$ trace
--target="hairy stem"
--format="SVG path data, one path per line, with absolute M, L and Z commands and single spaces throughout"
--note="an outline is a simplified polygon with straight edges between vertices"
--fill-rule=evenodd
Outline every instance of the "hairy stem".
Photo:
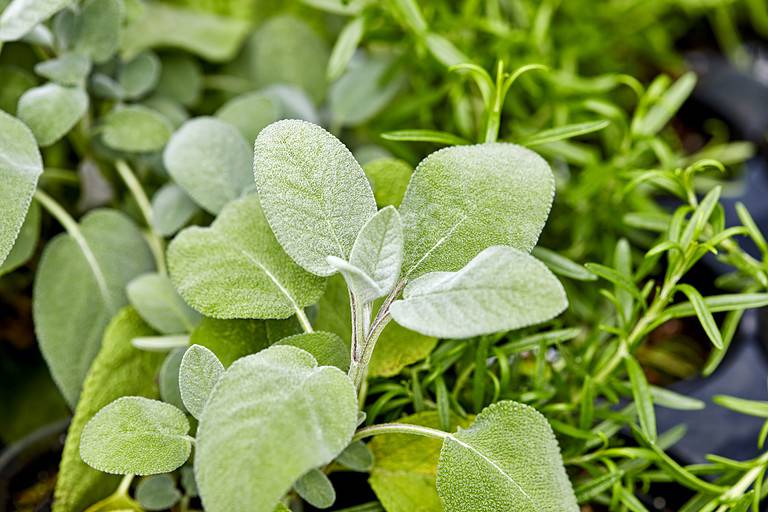
M 395 423 L 386 423 L 363 428 L 357 431 L 353 437 L 352 442 L 377 435 L 386 434 L 409 434 L 438 439 L 445 439 L 452 436 L 449 433 L 435 429 L 418 425 Z
M 305 333 L 310 333 L 314 332 L 314 330 L 309 319 L 306 314 L 302 308 L 296 308 L 296 316 Z

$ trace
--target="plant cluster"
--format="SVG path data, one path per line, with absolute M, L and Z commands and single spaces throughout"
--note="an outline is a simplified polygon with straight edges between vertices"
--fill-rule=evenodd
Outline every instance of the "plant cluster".
M 11 288 L 34 278 L 33 309 L 37 342 L 56 385 L 73 412 L 56 484 L 55 512 L 129 510 L 273 511 L 329 508 L 360 496 L 336 477 L 347 472 L 366 473 L 375 501 L 351 503 L 347 511 L 577 511 L 582 506 L 645 512 L 638 494 L 657 483 L 675 482 L 692 492 L 684 511 L 758 510 L 767 493 L 768 454 L 740 462 L 712 454 L 707 464 L 683 466 L 664 452 L 685 434 L 684 426 L 658 433 L 654 408 L 700 409 L 707 404 L 649 382 L 649 374 L 677 378 L 717 371 L 746 309 L 768 305 L 768 244 L 745 207 L 738 205 L 739 226 L 725 226 L 722 176 L 732 176 L 755 149 L 730 139 L 722 124 L 714 122 L 694 136 L 669 126 L 697 83 L 694 74 L 683 72 L 675 36 L 707 17 L 724 51 L 740 62 L 737 21 L 747 13 L 754 32 L 765 32 L 768 16 L 762 2 L 609 2 L 602 11 L 585 2 L 451 2 L 306 0 L 302 2 L 144 2 L 137 0 L 0 0 L 0 273 Z M 660 327 L 680 318 L 694 318 L 712 347 L 691 364 L 690 345 L 647 342 Z M 717 281 L 722 292 L 697 289 L 688 275 L 711 253 L 734 270 Z M 766 403 L 719 396 L 718 405 L 768 419 Z M 759 248 L 760 258 L 747 255 L 738 242 L 747 237 Z

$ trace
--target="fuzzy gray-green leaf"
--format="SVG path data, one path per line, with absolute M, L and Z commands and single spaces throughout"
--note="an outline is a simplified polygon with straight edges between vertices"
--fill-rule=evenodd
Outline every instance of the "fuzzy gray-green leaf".
M 43 171 L 42 159 L 33 135 L 24 124 L 12 116 L 0 111 L 0 181 L 3 185 L 0 189 L 0 264 L 4 262 L 11 250 L 25 220 L 39 177 Z
M 201 319 L 201 315 L 189 307 L 178 294 L 170 279 L 165 274 L 155 273 L 147 273 L 134 279 L 127 285 L 127 294 L 131 303 L 148 323 L 160 333 L 169 334 L 176 334 L 190 332 L 194 329 Z
M 337 367 L 343 371 L 347 371 L 350 364 L 350 352 L 348 347 L 338 335 L 330 332 L 316 331 L 309 333 L 302 333 L 293 335 L 279 340 L 275 345 L 288 345 L 303 349 L 313 355 L 320 366 L 333 366 Z
M 152 198 L 152 224 L 154 229 L 162 236 L 169 236 L 174 234 L 187 223 L 190 219 L 198 210 L 196 203 L 185 193 L 183 189 L 174 183 L 168 183 L 159 189 Z
M 405 236 L 405 253 L 403 272 L 411 278 L 432 271 L 455 271 L 462 267 L 485 248 L 494 245 L 508 245 L 523 251 L 530 251 L 535 244 L 548 216 L 554 195 L 554 179 L 548 164 L 534 152 L 513 144 L 496 143 L 445 148 L 430 155 L 420 163 L 412 178 L 400 208 Z
M 28 90 L 23 94 L 19 100 L 17 115 L 31 130 L 41 147 L 48 146 L 56 142 L 72 129 L 85 113 L 89 103 L 88 96 L 83 89 L 66 87 L 53 83 L 48 84 Z
M 562 285 L 545 265 L 528 254 L 510 247 L 494 246 L 483 251 L 458 272 L 436 272 L 424 275 L 408 284 L 404 291 L 404 299 L 396 301 L 391 307 L 391 313 L 394 320 L 405 327 L 427 335 L 448 338 L 463 338 L 516 329 L 549 320 L 564 310 L 568 303 Z
M 224 367 L 215 355 L 208 349 L 199 345 L 193 345 L 186 350 L 182 359 L 179 374 L 179 386 L 183 402 L 187 410 L 197 419 L 201 418 L 206 404 L 215 385 L 224 373 Z
M 164 473 L 175 470 L 187 460 L 191 451 L 192 442 L 188 435 L 189 423 L 183 412 L 170 404 L 141 397 L 122 397 L 103 408 L 90 420 L 83 430 L 80 447 L 80 453 L 83 460 L 92 467 L 108 473 L 146 475 Z
M 279 245 L 265 219 L 255 195 L 250 195 L 228 204 L 209 228 L 192 227 L 182 231 L 169 246 L 168 259 L 171 275 L 181 296 L 194 308 L 208 316 L 219 318 L 286 318 L 318 300 L 324 288 L 324 280 L 308 273 L 292 261 Z
M 122 64 L 118 72 L 118 82 L 123 91 L 124 96 L 131 99 L 140 97 L 146 94 L 155 87 L 160 77 L 160 70 L 161 66 L 159 58 L 152 52 L 147 51 L 138 55 L 131 60 Z
M 135 494 L 137 500 L 145 511 L 159 511 L 166 510 L 173 507 L 181 498 L 181 494 L 177 488 L 172 476 L 168 474 L 161 474 L 159 475 L 153 475 L 142 479 L 137 486 Z
M 205 408 L 197 433 L 195 472 L 204 507 L 212 512 L 236 510 L 248 510 L 252 512 L 271 512 L 297 479 L 311 469 L 330 463 L 349 444 L 357 423 L 357 401 L 354 385 L 344 373 L 334 367 L 318 367 L 314 358 L 308 353 L 295 347 L 275 346 L 239 360 L 230 367 L 216 386 Z
M 294 484 L 293 488 L 299 496 L 315 508 L 323 509 L 331 507 L 335 501 L 336 495 L 333 485 L 328 477 L 320 470 L 315 468 L 302 475 Z
M 255 143 L 254 171 L 257 187 L 264 212 L 277 238 L 290 256 L 303 267 L 316 275 L 327 276 L 336 271 L 326 260 L 327 255 L 347 260 L 358 233 L 363 226 L 376 212 L 375 200 L 369 184 L 362 169 L 347 148 L 335 137 L 317 125 L 297 120 L 278 121 L 263 129 Z
M 88 0 L 82 3 L 82 8 L 75 21 L 73 41 L 73 49 L 79 54 L 89 56 L 95 63 L 102 63 L 107 61 L 117 52 L 121 32 L 123 5 L 121 0 Z
M 168 120 L 155 110 L 139 105 L 134 105 L 117 109 L 105 116 L 101 130 L 102 137 L 105 144 L 113 149 L 126 152 L 135 152 L 139 153 L 156 151 L 161 150 L 171 136 L 172 126 Z
M 216 111 L 216 117 L 235 126 L 249 143 L 253 142 L 263 128 L 280 118 L 280 107 L 277 100 L 269 95 L 262 92 L 250 92 L 231 99 Z
M 490 510 L 502 510 L 510 512 L 575 512 L 579 510 L 572 488 L 565 471 L 557 442 L 547 421 L 538 411 L 526 405 L 504 400 L 492 405 L 479 414 L 472 425 L 446 438 L 443 444 L 438 467 L 437 488 L 446 512 L 478 512 Z
M 81 385 L 100 346 L 103 332 L 112 316 L 128 302 L 125 291 L 126 284 L 137 276 L 153 269 L 152 255 L 140 231 L 127 217 L 115 211 L 107 210 L 96 210 L 85 216 L 80 223 L 80 230 L 84 243 L 82 247 L 71 235 L 61 234 L 48 243 L 42 255 L 35 281 L 33 297 L 33 310 L 36 332 L 41 350 L 55 381 L 71 406 L 76 405 Z
M 44 21 L 71 2 L 73 0 L 14 0 L 0 13 L 0 42 L 5 41 L 14 41 L 21 38 L 36 26 L 40 22 Z
M 165 149 L 163 158 L 165 166 L 175 181 L 180 186 L 201 206 L 209 212 L 216 214 L 230 201 L 240 196 L 246 188 L 252 184 L 252 152 L 250 146 L 234 126 L 217 119 L 208 117 L 201 117 L 186 122 L 171 138 Z
M 77 53 L 66 53 L 57 58 L 41 62 L 35 65 L 35 72 L 39 75 L 64 86 L 83 86 L 88 75 L 91 69 L 91 61 L 86 57 Z
M 41 224 L 41 208 L 37 203 L 32 202 L 14 244 L 7 256 L 0 266 L 0 276 L 10 272 L 23 265 L 31 258 L 34 253 L 39 239 Z
M 187 347 L 173 349 L 166 357 L 159 373 L 158 378 L 161 399 L 166 403 L 170 404 L 183 411 L 185 408 L 181 395 L 179 381 L 180 369 L 183 357 Z

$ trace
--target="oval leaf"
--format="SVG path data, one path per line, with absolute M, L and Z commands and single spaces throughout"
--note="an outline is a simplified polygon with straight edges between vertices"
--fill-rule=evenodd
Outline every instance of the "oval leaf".
M 375 202 L 371 188 L 362 169 L 347 148 L 335 137 L 317 125 L 297 120 L 287 120 L 274 123 L 262 130 L 255 144 L 254 171 L 259 196 L 266 216 L 277 238 L 290 256 L 305 269 L 317 275 L 328 276 L 336 270 L 326 262 L 326 256 L 334 256 L 347 260 L 358 233 L 363 226 L 376 212 Z
M 165 334 L 175 334 L 191 332 L 200 321 L 201 315 L 189 307 L 179 295 L 169 278 L 165 274 L 153 273 L 147 273 L 134 279 L 127 285 L 127 295 L 130 302 L 150 325 L 158 331 Z
M 309 470 L 331 462 L 349 443 L 357 425 L 357 402 L 355 388 L 347 376 L 335 367 L 318 367 L 310 354 L 294 347 L 274 346 L 259 353 L 238 360 L 230 367 L 216 386 L 205 409 L 199 426 L 195 468 L 198 486 L 206 511 L 248 510 L 254 512 L 272 512 L 278 501 L 299 477 Z
M 516 329 L 548 320 L 560 313 L 567 307 L 567 299 L 561 284 L 545 265 L 526 253 L 510 247 L 497 246 L 486 249 L 458 272 L 438 272 L 427 274 L 411 282 L 404 290 L 404 299 L 394 302 L 390 310 L 393 318 L 401 325 L 427 335 L 446 338 L 463 338 Z
M 124 397 L 116 400 L 99 411 L 88 423 L 83 430 L 80 447 L 80 455 L 85 462 L 95 468 L 108 473 L 145 475 L 171 472 L 182 465 L 188 458 L 191 452 L 192 440 L 187 434 L 189 430 L 189 423 L 183 412 L 169 404 L 141 397 Z
M 572 488 L 565 471 L 557 442 L 547 421 L 539 412 L 529 406 L 509 401 L 504 401 L 491 405 L 479 414 L 471 426 L 447 437 L 443 444 L 438 465 L 437 488 L 446 512 L 479 512 L 489 510 L 502 510 L 512 512 L 575 512 L 579 510 Z
M 128 152 L 148 152 L 160 150 L 169 139 L 173 128 L 170 122 L 159 113 L 149 108 L 137 105 L 115 110 L 106 116 L 101 127 L 101 133 L 105 144 L 113 149 Z
M 209 228 L 192 227 L 182 231 L 169 246 L 168 259 L 171 275 L 181 296 L 193 307 L 208 316 L 219 318 L 286 318 L 318 300 L 324 287 L 324 280 L 305 272 L 285 254 L 272 233 L 255 196 L 251 195 L 233 202 L 225 208 Z
M 513 144 L 496 143 L 446 148 L 430 155 L 420 163 L 412 178 L 400 209 L 405 235 L 404 273 L 412 278 L 431 271 L 455 271 L 462 267 L 485 248 L 494 245 L 509 245 L 523 251 L 530 251 L 536 243 L 550 210 L 554 194 L 554 179 L 548 164 L 534 152 Z
M 297 494 L 303 499 L 315 508 L 323 509 L 331 507 L 335 501 L 336 495 L 333 485 L 328 477 L 323 472 L 318 469 L 312 469 L 306 473 L 296 481 L 293 487 Z
M 159 189 L 152 199 L 152 224 L 154 229 L 162 236 L 169 236 L 174 234 L 186 224 L 198 210 L 196 203 L 186 194 L 182 188 L 173 183 L 168 183 Z
M 288 345 L 303 349 L 313 355 L 320 366 L 333 366 L 337 367 L 343 371 L 347 371 L 350 364 L 350 353 L 349 349 L 342 339 L 337 335 L 333 333 L 320 331 L 298 334 L 284 338 L 278 341 L 275 345 Z
M 59 140 L 74 127 L 84 114 L 88 106 L 88 96 L 84 90 L 79 88 L 69 88 L 53 83 L 27 90 L 19 99 L 17 115 L 31 130 L 41 147 L 49 146 Z
M 179 386 L 181 393 L 181 397 L 186 408 L 195 418 L 200 419 L 209 397 L 216 383 L 224 373 L 224 367 L 214 354 L 206 348 L 199 345 L 191 345 L 184 354 L 179 373 Z
M 171 138 L 164 152 L 163 158 L 165 166 L 178 185 L 182 187 L 200 206 L 212 213 L 217 213 L 230 201 L 240 196 L 251 183 L 252 153 L 249 145 L 235 127 L 218 119 L 207 117 L 201 117 L 186 122 Z
M 14 41 L 19 39 L 29 32 L 40 22 L 44 21 L 71 2 L 71 0 L 14 0 L 0 13 L 0 42 L 5 41 Z
M 0 111 L 0 181 L 3 185 L 0 189 L 0 264 L 4 262 L 11 250 L 25 220 L 39 177 L 43 171 L 42 159 L 32 132 L 22 123 L 10 115 Z

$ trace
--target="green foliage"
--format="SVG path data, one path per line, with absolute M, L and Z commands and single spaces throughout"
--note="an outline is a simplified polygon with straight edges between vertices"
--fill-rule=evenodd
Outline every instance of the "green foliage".
M 86 57 L 78 53 L 67 53 L 55 59 L 51 59 L 40 63 L 35 66 L 35 72 L 39 75 L 63 86 L 82 87 L 85 83 L 87 77 L 91 70 L 91 61 Z
M 391 206 L 399 207 L 405 194 L 413 170 L 408 163 L 398 159 L 388 158 L 380 158 L 368 163 L 364 167 L 365 173 L 371 183 L 377 205 L 380 208 Z
M 187 436 L 189 424 L 184 414 L 173 406 L 159 401 L 136 396 L 119 398 L 100 410 L 86 425 L 82 433 L 80 444 L 80 455 L 86 463 L 101 471 L 117 474 L 134 474 L 143 475 L 164 473 L 176 469 L 187 460 L 191 451 L 191 439 Z
M 49 146 L 60 139 L 75 126 L 85 113 L 89 102 L 88 96 L 83 89 L 64 87 L 54 83 L 48 84 L 28 90 L 19 99 L 17 115 L 31 130 L 41 147 Z
M 391 309 L 392 317 L 400 324 L 423 334 L 446 338 L 464 338 L 519 328 L 549 320 L 567 307 L 567 298 L 560 282 L 543 264 L 528 254 L 509 247 L 496 246 L 483 251 L 458 272 L 435 272 L 423 275 L 406 286 L 402 299 L 393 303 Z
M 192 345 L 184 353 L 178 375 L 178 385 L 185 408 L 197 419 L 201 418 L 206 404 L 212 392 L 214 387 L 225 371 L 224 367 L 211 351 L 199 345 Z
M 83 385 L 83 390 L 67 434 L 55 490 L 55 503 L 53 508 L 54 512 L 80 512 L 89 505 L 104 498 L 117 487 L 119 479 L 96 470 L 85 464 L 80 457 L 80 441 L 83 428 L 99 410 L 121 396 L 134 395 L 156 398 L 158 393 L 154 378 L 164 358 L 160 354 L 141 351 L 130 345 L 134 337 L 148 335 L 153 332 L 131 308 L 125 308 L 116 315 L 105 332 L 101 349 L 96 357 Z
M 326 260 L 329 255 L 346 260 L 360 229 L 376 212 L 373 194 L 362 169 L 348 150 L 338 139 L 318 126 L 303 121 L 289 120 L 275 123 L 262 130 L 255 143 L 254 171 L 261 205 L 272 229 L 286 252 L 305 269 L 319 276 L 328 276 L 336 271 Z M 344 190 L 343 196 L 334 192 Z
M 240 196 L 252 182 L 252 153 L 248 144 L 234 127 L 215 118 L 204 117 L 190 120 L 174 133 L 167 145 L 163 157 L 164 165 L 177 184 L 202 207 L 215 215 L 230 201 Z
M 119 0 L 88 0 L 83 2 L 81 10 L 74 22 L 72 47 L 77 54 L 89 57 L 96 63 L 102 63 L 107 61 L 117 52 L 121 34 L 124 4 Z
M 148 476 L 142 479 L 136 487 L 136 499 L 146 511 L 152 511 L 165 510 L 174 506 L 181 498 L 181 494 L 176 488 L 175 482 L 171 476 L 167 474 Z
M 454 271 L 464 266 L 482 250 L 493 245 L 507 245 L 529 252 L 535 244 L 550 210 L 554 193 L 554 179 L 547 163 L 532 151 L 510 144 L 492 145 L 458 146 L 444 149 L 432 154 L 419 164 L 410 183 L 400 208 L 405 236 L 404 275 L 412 279 L 431 271 Z
M 562 463 L 558 445 L 551 429 L 545 418 L 531 407 L 511 402 L 499 402 L 489 407 L 478 416 L 470 427 L 445 438 L 441 452 L 437 480 L 437 488 L 447 512 L 455 511 L 468 512 L 488 509 L 516 511 L 579 511 L 575 497 Z
M 334 366 L 344 371 L 348 370 L 350 362 L 349 350 L 347 344 L 337 335 L 333 333 L 320 331 L 315 332 L 296 334 L 282 339 L 276 342 L 275 345 L 290 345 L 304 350 L 312 355 L 320 366 Z
M 150 152 L 162 149 L 171 136 L 172 128 L 168 120 L 154 110 L 140 106 L 132 106 L 116 110 L 106 116 L 100 131 L 105 144 L 115 150 L 127 152 Z
M 41 157 L 32 134 L 26 126 L 11 116 L 0 111 L 0 180 L 4 183 L 0 193 L 0 208 L 2 213 L 0 223 L 0 263 L 4 262 L 12 249 L 26 217 L 38 179 L 43 171 Z
M 0 276 L 14 270 L 28 261 L 33 254 L 38 242 L 40 232 L 41 216 L 40 208 L 38 204 L 33 202 L 30 207 L 13 245 L 5 260 L 0 266 Z
M 181 296 L 194 308 L 206 315 L 218 318 L 285 318 L 301 312 L 301 308 L 316 302 L 323 290 L 324 280 L 306 272 L 292 261 L 283 251 L 269 227 L 256 197 L 251 195 L 227 204 L 210 228 L 189 227 L 178 235 L 169 247 L 168 257 L 171 275 Z
M 153 266 L 151 254 L 141 233 L 131 221 L 121 213 L 110 210 L 96 210 L 86 215 L 79 225 L 74 225 L 70 233 L 58 235 L 46 246 L 41 258 L 35 281 L 33 300 L 35 326 L 39 344 L 54 379 L 62 393 L 72 407 L 77 403 L 81 387 L 93 359 L 98 353 L 105 327 L 121 307 L 127 304 L 125 286 L 137 276 L 152 270 Z
M 168 183 L 156 192 L 152 199 L 152 227 L 161 235 L 166 236 L 170 236 L 174 234 L 185 225 L 198 210 L 196 203 L 186 194 L 182 188 L 173 183 Z
M 176 334 L 193 331 L 200 320 L 200 315 L 189 307 L 181 298 L 170 280 L 166 275 L 157 273 L 148 273 L 137 277 L 128 284 L 126 290 L 129 301 L 147 323 L 160 333 L 169 334 Z
M 336 496 L 334 488 L 328 477 L 321 471 L 317 469 L 312 469 L 303 475 L 294 483 L 293 488 L 299 496 L 311 505 L 320 509 L 325 509 L 330 507 L 334 504 Z
M 216 386 L 206 406 L 198 428 L 195 469 L 197 482 L 205 507 L 210 510 L 251 510 L 255 512 L 271 512 L 279 500 L 298 478 L 311 469 L 328 463 L 348 445 L 357 423 L 357 401 L 352 383 L 339 369 L 331 367 L 318 367 L 313 357 L 305 351 L 290 346 L 275 346 L 235 362 L 227 371 Z
M 176 348 L 167 355 L 158 375 L 158 381 L 161 399 L 166 403 L 172 405 L 178 409 L 184 411 L 185 409 L 180 390 L 180 369 L 186 348 Z
M 7 5 L 0 16 L 0 42 L 5 41 L 14 41 L 20 39 L 31 30 L 39 23 L 45 20 L 69 3 L 69 0 L 14 0 Z
M 265 127 L 279 118 L 281 108 L 275 98 L 263 92 L 251 92 L 233 98 L 219 108 L 216 113 L 216 117 L 231 124 L 239 129 L 244 138 L 250 143 L 255 141 L 260 131 Z

